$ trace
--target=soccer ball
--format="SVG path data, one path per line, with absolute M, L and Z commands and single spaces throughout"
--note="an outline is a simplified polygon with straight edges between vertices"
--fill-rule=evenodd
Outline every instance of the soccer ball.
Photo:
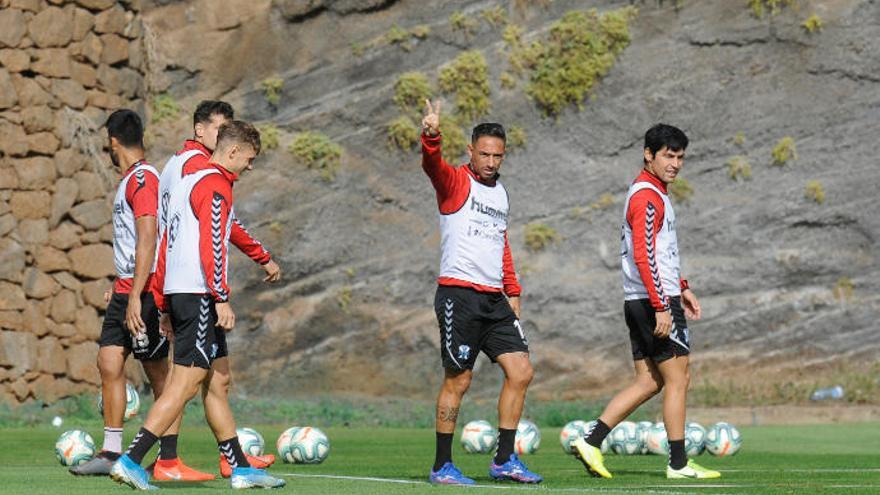
M 55 453 L 56 457 L 63 466 L 76 466 L 92 459 L 96 452 L 96 447 L 93 438 L 87 433 L 81 430 L 70 430 L 63 433 L 56 442 L 55 447 Z
M 484 454 L 489 453 L 497 446 L 497 438 L 498 432 L 488 421 L 482 420 L 476 420 L 468 423 L 463 427 L 461 437 L 461 443 L 464 449 L 468 453 Z
M 236 433 L 241 447 L 244 453 L 251 456 L 259 456 L 263 454 L 265 446 L 264 440 L 260 433 L 251 428 L 237 428 Z
M 515 452 L 519 455 L 535 453 L 540 447 L 541 436 L 538 428 L 533 422 L 526 420 L 521 420 L 518 425 L 515 440 Z
M 138 392 L 131 383 L 126 383 L 126 406 L 123 418 L 123 421 L 128 421 L 138 414 L 140 406 L 140 400 Z M 103 415 L 103 400 L 102 393 L 100 391 L 97 399 L 97 406 L 101 415 Z
M 608 436 L 606 436 L 601 445 L 600 449 L 601 453 L 605 454 L 610 451 L 610 440 Z M 588 422 L 585 428 L 585 436 L 589 436 L 596 424 L 596 420 L 591 420 L 593 421 Z
M 637 423 L 637 432 L 639 437 L 640 443 L 640 454 L 644 455 L 649 453 L 647 442 L 648 433 L 650 429 L 653 425 L 653 423 L 649 421 L 641 421 Z
M 648 430 L 646 446 L 648 450 L 651 454 L 662 455 L 667 455 L 669 452 L 667 432 L 666 431 L 665 426 L 662 422 L 658 422 L 651 426 L 652 427 Z
M 712 426 L 708 431 L 706 435 L 706 449 L 712 454 L 718 456 L 731 456 L 737 453 L 741 446 L 742 442 L 742 438 L 739 431 L 731 424 L 724 422 L 719 422 Z
M 323 462 L 329 456 L 330 448 L 329 438 L 319 429 L 312 427 L 292 427 L 281 434 L 276 444 L 279 456 L 287 463 L 316 464 Z
M 639 453 L 641 448 L 641 444 L 637 425 L 630 421 L 622 421 L 609 433 L 611 451 L 620 455 L 634 455 Z
M 702 454 L 705 449 L 707 432 L 699 423 L 691 422 L 686 424 L 685 433 L 685 449 L 686 453 L 690 458 Z
M 585 436 L 587 429 L 587 423 L 581 420 L 575 420 L 566 424 L 560 432 L 560 442 L 565 453 L 570 454 L 573 452 L 572 447 L 572 443 L 576 438 Z

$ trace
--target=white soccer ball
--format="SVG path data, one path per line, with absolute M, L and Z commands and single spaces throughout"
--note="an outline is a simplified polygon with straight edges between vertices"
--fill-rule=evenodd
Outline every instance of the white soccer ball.
M 712 454 L 718 456 L 731 456 L 736 454 L 742 445 L 742 438 L 737 428 L 730 424 L 725 422 L 719 422 L 712 426 L 708 431 L 706 435 L 706 449 Z
M 59 416 L 55 416 L 52 421 L 52 426 L 57 427 L 55 428 L 61 427 L 63 423 L 63 419 Z
M 328 456 L 330 451 L 330 443 L 328 438 L 320 429 L 312 427 L 293 427 L 283 432 L 276 443 L 279 455 L 285 463 L 316 464 L 323 462 Z
M 690 457 L 694 457 L 702 454 L 705 449 L 707 432 L 700 424 L 694 422 L 690 422 L 686 424 L 685 433 L 685 448 L 686 454 Z
M 658 422 L 651 426 L 652 427 L 648 430 L 646 446 L 648 450 L 651 454 L 662 455 L 668 455 L 669 451 L 667 432 L 666 431 L 665 426 L 662 422 Z
M 138 414 L 140 407 L 140 400 L 138 392 L 131 383 L 126 383 L 126 406 L 123 418 L 123 421 L 128 421 Z M 97 404 L 100 414 L 103 415 L 103 399 L 102 394 L 100 391 L 97 398 Z
M 610 440 L 608 436 L 606 436 L 601 445 L 600 449 L 601 453 L 605 454 L 610 451 Z M 596 424 L 596 420 L 592 420 L 587 423 L 585 430 L 585 436 L 589 436 Z
M 515 451 L 518 455 L 531 454 L 536 452 L 540 448 L 541 437 L 539 429 L 533 422 L 526 420 L 521 420 L 518 425 L 515 440 Z
M 488 421 L 482 420 L 476 420 L 468 423 L 463 427 L 461 435 L 461 442 L 462 446 L 467 453 L 485 454 L 493 451 L 497 444 L 498 436 L 498 432 Z
M 640 453 L 641 445 L 638 429 L 636 424 L 630 421 L 623 421 L 612 429 L 608 437 L 611 451 L 619 455 L 634 455 Z
M 237 428 L 236 433 L 241 447 L 244 453 L 251 456 L 259 456 L 264 453 L 265 443 L 263 438 L 259 432 L 251 428 L 243 427 L 245 428 Z
M 587 423 L 581 420 L 575 420 L 566 424 L 560 432 L 560 442 L 565 453 L 570 454 L 573 452 L 572 447 L 572 443 L 579 437 L 583 437 L 587 431 Z
M 55 454 L 60 463 L 65 466 L 75 466 L 86 462 L 93 458 L 96 452 L 96 447 L 93 438 L 87 433 L 81 430 L 70 430 L 63 433 L 56 442 L 55 447 Z
M 655 424 L 649 421 L 641 421 L 637 423 L 637 432 L 639 437 L 640 443 L 640 454 L 644 455 L 649 453 L 647 443 L 648 433 L 650 428 Z

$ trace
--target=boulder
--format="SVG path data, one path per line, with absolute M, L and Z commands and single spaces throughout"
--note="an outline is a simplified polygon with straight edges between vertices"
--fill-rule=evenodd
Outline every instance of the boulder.
M 51 94 L 41 87 L 34 78 L 24 77 L 15 73 L 12 77 L 12 81 L 15 91 L 18 96 L 18 101 L 21 106 L 26 108 L 32 106 L 54 104 L 54 99 Z
M 19 285 L 6 282 L 0 282 L 0 310 L 19 310 L 25 308 L 26 304 L 26 299 L 24 291 Z
M 72 40 L 77 41 L 81 41 L 91 30 L 94 24 L 94 16 L 87 10 L 79 8 L 75 8 L 73 12 L 72 29 Z
M 14 282 L 21 282 L 26 260 L 26 254 L 25 250 L 19 243 L 9 237 L 4 237 L 0 239 L 0 280 L 4 280 Z
M 82 285 L 82 295 L 85 302 L 91 306 L 102 310 L 106 308 L 107 304 L 104 300 L 104 292 L 112 287 L 112 285 L 110 281 L 106 279 L 101 279 L 85 282 Z
M 77 302 L 75 293 L 69 290 L 63 289 L 53 298 L 49 316 L 57 323 L 71 323 L 76 320 Z M 51 282 L 55 283 L 53 278 Z
M 99 199 L 78 204 L 70 210 L 70 214 L 74 221 L 81 225 L 88 230 L 96 230 L 105 224 L 111 221 L 111 208 L 107 201 Z
M 2 8 L 0 11 L 0 47 L 10 47 L 14 48 L 18 46 L 27 31 L 27 23 L 24 15 L 21 10 L 12 8 Z
M 71 249 L 68 255 L 71 261 L 73 272 L 77 275 L 91 279 L 99 279 L 106 277 L 115 275 L 115 269 L 113 263 L 113 251 L 112 247 L 106 244 L 93 244 Z
M 14 373 L 20 375 L 32 370 L 36 369 L 36 347 L 37 337 L 29 333 L 22 332 L 0 331 L 0 366 L 11 367 Z
M 52 93 L 59 99 L 61 103 L 78 110 L 85 107 L 87 100 L 87 94 L 82 84 L 72 79 L 54 79 L 52 83 Z
M 56 169 L 51 159 L 46 157 L 31 157 L 33 158 L 18 159 L 13 161 L 13 165 L 16 171 L 19 182 L 18 188 L 29 190 L 44 190 L 49 188 L 54 182 L 57 176 Z
M 38 245 L 47 243 L 49 239 L 48 220 L 44 219 L 26 219 L 20 221 L 17 226 L 16 230 L 19 236 L 19 239 L 23 244 Z
M 54 278 L 33 266 L 25 270 L 22 287 L 28 297 L 32 299 L 45 299 L 52 296 L 57 293 L 61 288 Z
M 40 0 L 11 0 L 9 3 L 9 7 L 31 12 L 36 13 L 40 12 L 41 5 Z
M 101 334 L 102 319 L 98 315 L 97 311 L 94 307 L 86 305 L 77 309 L 74 324 L 77 330 L 78 335 L 82 336 L 87 340 L 97 341 Z
M 61 250 L 48 246 L 39 246 L 34 255 L 34 260 L 36 265 L 39 269 L 49 273 L 67 270 L 70 268 L 70 263 L 65 252 Z
M 82 290 L 82 283 L 74 276 L 70 273 L 66 271 L 61 271 L 52 274 L 53 278 L 63 287 L 71 290 L 75 292 L 79 296 Z
M 13 230 L 17 227 L 17 221 L 14 216 L 10 213 L 11 214 L 0 215 L 0 236 L 4 236 Z
M 94 11 L 98 11 L 106 9 L 111 7 L 116 4 L 116 0 L 76 0 L 77 4 L 87 9 Z
M 71 78 L 86 88 L 94 88 L 97 82 L 97 74 L 95 69 L 89 64 L 77 62 L 71 62 Z
M 103 51 L 101 55 L 101 62 L 105 63 L 109 65 L 113 65 L 128 59 L 128 40 L 116 34 L 105 34 L 100 36 L 100 39 L 103 46 Z
M 80 236 L 83 230 L 80 226 L 68 221 L 64 221 L 50 233 L 49 240 L 49 245 L 56 248 L 64 250 L 80 245 Z
M 0 329 L 4 330 L 19 331 L 23 330 L 22 323 L 22 315 L 20 311 L 0 311 Z
M 54 122 L 54 113 L 52 109 L 45 105 L 33 106 L 24 108 L 21 113 L 21 123 L 25 131 L 29 134 L 52 130 Z
M 4 151 L 8 156 L 21 157 L 26 156 L 28 152 L 28 146 L 24 129 L 21 125 L 3 120 L 0 120 L 0 143 L 3 143 Z M 15 188 L 18 186 L 18 181 L 17 176 L 10 167 L 5 169 L 0 169 L 0 189 Z M 14 183 L 10 183 L 10 178 L 5 174 L 10 172 L 14 179 Z M 3 91 L 1 87 L 0 91 Z
M 20 377 L 7 386 L 8 388 L 13 394 L 20 403 L 26 400 L 30 394 L 30 389 L 27 382 L 24 377 Z
M 95 17 L 94 30 L 96 33 L 103 34 L 111 33 L 118 34 L 123 34 L 128 23 L 125 10 L 118 4 L 111 8 L 103 11 Z
M 25 307 L 22 311 L 22 326 L 24 331 L 31 333 L 39 337 L 45 335 L 49 332 L 49 328 L 47 325 L 47 319 L 41 310 L 38 304 L 33 301 L 28 301 Z
M 65 78 L 70 77 L 71 71 L 71 56 L 67 49 L 61 48 L 47 48 L 43 49 L 32 50 L 31 54 L 34 60 L 31 65 L 32 70 L 47 77 L 58 78 Z
M 36 154 L 51 156 L 57 151 L 60 145 L 59 139 L 52 132 L 44 132 L 26 136 L 26 142 L 31 153 Z
M 65 148 L 56 153 L 55 158 L 55 163 L 58 174 L 63 177 L 72 177 L 75 173 L 79 171 L 86 165 L 87 161 L 86 157 L 74 149 L 69 148 Z M 78 179 L 77 181 L 78 186 L 82 185 Z
M 40 371 L 52 374 L 61 374 L 65 372 L 66 368 L 66 362 L 64 350 L 60 342 L 56 337 L 48 336 L 37 341 L 37 364 Z
M 40 11 L 37 15 L 32 18 L 28 24 L 28 35 L 39 48 L 66 46 L 72 39 L 73 18 L 71 10 L 66 10 L 56 7 L 48 7 Z
M 14 191 L 9 202 L 12 214 L 19 220 L 26 219 L 36 219 L 48 217 L 50 212 L 51 195 L 45 191 Z
M 0 67 L 0 109 L 4 109 L 14 107 L 19 100 L 17 92 L 13 83 L 13 81 L 7 69 Z
M 72 179 L 62 177 L 56 182 L 55 191 L 51 199 L 49 218 L 49 224 L 50 228 L 54 228 L 67 213 L 75 203 L 79 191 L 79 187 L 76 181 Z
M 93 342 L 85 342 L 71 346 L 66 354 L 67 360 L 67 373 L 70 378 L 77 381 L 85 381 L 94 384 L 100 384 L 100 377 L 97 366 L 98 343 Z
M 1 65 L 10 72 L 22 72 L 28 70 L 30 66 L 30 56 L 25 50 L 11 49 L 2 49 L 0 52 L 0 65 Z M 11 85 L 11 80 L 7 83 Z M 8 89 L 12 89 L 10 85 Z
M 37 378 L 29 383 L 29 390 L 34 399 L 46 403 L 52 403 L 63 397 L 71 395 L 70 382 L 65 379 L 57 379 L 50 374 L 42 374 Z M 65 368 L 65 361 L 62 356 L 61 365 L 62 363 L 62 374 Z

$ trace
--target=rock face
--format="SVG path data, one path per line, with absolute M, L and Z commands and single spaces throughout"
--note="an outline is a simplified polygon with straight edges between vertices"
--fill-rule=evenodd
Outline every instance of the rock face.
M 399 114 L 392 101 L 395 78 L 404 71 L 423 71 L 435 82 L 438 68 L 468 48 L 482 49 L 490 64 L 491 110 L 483 119 L 523 127 L 529 136 L 525 148 L 508 154 L 503 177 L 512 202 L 510 238 L 524 288 L 523 321 L 536 369 L 532 397 L 579 398 L 608 394 L 629 378 L 632 364 L 622 311 L 618 248 L 623 201 L 628 185 L 640 169 L 644 130 L 659 121 L 680 125 L 692 137 L 683 176 L 695 190 L 689 201 L 676 204 L 684 272 L 703 304 L 704 319 L 691 324 L 695 384 L 718 377 L 740 379 L 732 370 L 756 369 L 782 380 L 799 367 L 876 359 L 880 338 L 875 319 L 878 309 L 878 218 L 870 213 L 876 183 L 871 166 L 878 125 L 880 5 L 866 0 L 837 3 L 833 9 L 818 1 L 759 20 L 741 2 L 688 2 L 678 11 L 668 2 L 639 2 L 640 14 L 630 23 L 632 40 L 580 111 L 571 108 L 548 120 L 518 89 L 501 88 L 499 77 L 509 69 L 500 32 L 484 23 L 469 37 L 450 29 L 447 19 L 455 9 L 476 15 L 486 2 L 450 2 L 425 15 L 421 1 L 375 2 L 357 12 L 336 8 L 346 2 L 294 1 L 254 2 L 248 22 L 222 32 L 203 24 L 166 23 L 161 54 L 170 91 L 191 100 L 220 94 L 234 103 L 241 118 L 276 124 L 282 131 L 281 145 L 236 185 L 237 212 L 281 261 L 286 273 L 282 288 L 265 288 L 258 283 L 259 271 L 240 255 L 234 259 L 235 305 L 243 330 L 229 335 L 238 381 L 254 392 L 350 391 L 431 398 L 440 379 L 438 332 L 431 307 L 440 252 L 434 195 L 417 153 L 390 150 L 384 126 Z M 295 131 L 323 131 L 346 149 L 336 182 L 326 183 L 283 150 Z M 545 10 L 524 2 L 508 9 L 509 18 L 533 37 L 569 10 L 584 8 L 583 2 L 556 0 Z M 217 42 L 212 48 L 250 60 L 260 53 L 246 73 L 194 61 L 185 40 L 194 28 Z M 428 23 L 431 33 L 407 49 L 374 42 L 395 24 L 405 28 Z M 537 221 L 558 231 L 560 240 L 535 253 L 524 246 L 524 226 Z M 489 397 L 497 393 L 499 374 L 481 358 L 472 393 Z M 785 136 L 794 137 L 799 158 L 781 167 L 772 166 L 771 149 Z M 278 105 L 268 104 L 259 82 L 275 73 L 285 80 Z M 740 154 L 752 165 L 752 180 L 731 180 L 727 161 Z M 143 15 L 154 23 L 183 14 L 183 4 L 150 7 Z M 826 22 L 822 32 L 809 34 L 799 25 L 813 8 Z M 822 205 L 803 197 L 807 181 L 820 180 L 826 194 Z M 629 2 L 603 1 L 590 3 L 603 12 Z M 852 295 L 835 298 L 835 286 L 853 283 Z M 181 137 L 167 136 L 164 153 L 172 152 Z M 360 56 L 351 54 L 353 43 L 366 48 Z M 613 199 L 609 207 L 598 201 L 607 192 Z M 441 95 L 449 109 L 454 95 Z
M 95 390 L 100 381 L 95 360 L 104 304 L 103 294 L 113 273 L 112 252 L 106 233 L 110 223 L 110 197 L 116 172 L 102 149 L 106 139 L 102 128 L 109 111 L 88 105 L 91 90 L 101 92 L 102 101 L 141 110 L 146 92 L 142 62 L 129 67 L 129 48 L 142 42 L 141 18 L 128 2 L 109 0 L 53 0 L 49 3 L 36 1 L 0 2 L 0 262 L 0 397 L 23 401 L 52 401 L 86 390 Z M 111 72 L 119 75 L 112 81 L 97 77 Z

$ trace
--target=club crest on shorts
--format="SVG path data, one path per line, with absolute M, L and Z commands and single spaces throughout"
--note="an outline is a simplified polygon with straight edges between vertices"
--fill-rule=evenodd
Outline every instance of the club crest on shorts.
M 215 342 L 211 347 L 211 355 L 210 353 L 211 359 L 212 359 L 216 358 L 218 350 L 219 349 L 217 344 Z
M 469 356 L 471 348 L 467 345 L 463 344 L 459 346 L 458 351 L 458 358 L 463 360 L 467 360 Z

